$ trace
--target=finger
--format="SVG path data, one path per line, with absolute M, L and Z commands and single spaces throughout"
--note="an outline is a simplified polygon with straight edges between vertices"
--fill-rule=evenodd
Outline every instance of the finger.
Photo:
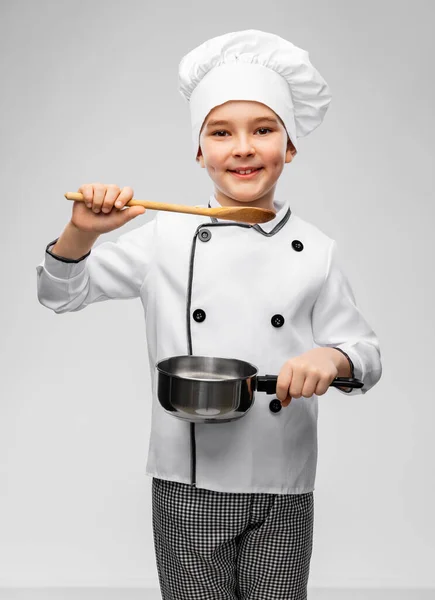
M 114 204 L 120 193 L 120 187 L 114 184 L 108 184 L 106 187 L 106 191 L 101 210 L 104 213 L 109 213 L 112 209 Z
M 107 189 L 105 185 L 100 183 L 93 183 L 93 192 L 94 190 L 92 209 L 95 213 L 99 213 L 101 209 Z
M 317 385 L 320 379 L 320 374 L 315 371 L 307 374 L 302 390 L 302 397 L 310 398 L 315 392 L 317 388 Z
M 331 381 L 332 383 L 332 377 L 325 373 L 323 374 L 322 374 L 317 384 L 316 389 L 315 391 L 316 395 L 322 395 L 326 393 L 326 392 L 329 388 Z
M 293 370 L 293 375 L 292 380 L 289 387 L 289 393 L 292 398 L 300 398 L 302 394 L 302 389 L 305 381 L 306 375 L 306 371 L 305 367 L 299 366 Z
M 134 191 L 131 187 L 127 186 L 126 186 L 124 187 L 123 187 L 115 203 L 115 207 L 119 209 L 121 209 L 132 199 L 134 195 Z
M 282 402 L 287 398 L 290 384 L 292 379 L 293 372 L 293 368 L 290 363 L 286 363 L 281 370 L 279 374 L 277 379 L 276 392 L 277 398 Z
M 82 193 L 83 196 L 85 201 L 86 206 L 90 208 L 92 206 L 93 194 L 93 189 L 92 184 L 83 184 L 82 186 L 78 188 L 78 192 Z

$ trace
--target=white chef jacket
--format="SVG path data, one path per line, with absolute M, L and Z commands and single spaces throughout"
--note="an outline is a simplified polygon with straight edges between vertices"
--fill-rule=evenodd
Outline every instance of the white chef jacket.
M 86 258 L 65 262 L 48 254 L 49 244 L 43 261 L 37 266 L 37 291 L 39 302 L 56 313 L 80 311 L 90 304 L 111 299 L 140 298 L 144 312 L 151 379 L 152 420 L 146 473 L 150 476 L 223 492 L 252 493 L 299 494 L 313 491 L 316 473 L 318 397 L 293 399 L 289 406 L 274 413 L 269 405 L 276 396 L 256 391 L 254 405 L 241 419 L 222 423 L 191 423 L 177 418 L 165 411 L 158 401 L 156 363 L 166 357 L 190 354 L 242 359 L 256 365 L 259 375 L 277 375 L 285 361 L 318 346 L 336 347 L 347 355 L 353 368 L 353 376 L 363 381 L 364 388 L 338 392 L 350 395 L 364 394 L 379 381 L 382 370 L 378 339 L 358 308 L 350 284 L 339 265 L 336 242 L 316 227 L 295 215 L 285 198 L 275 198 L 276 217 L 268 223 L 255 226 L 206 217 L 161 211 L 149 222 L 120 236 L 115 242 L 107 241 L 95 246 Z M 213 194 L 208 205 L 220 206 Z

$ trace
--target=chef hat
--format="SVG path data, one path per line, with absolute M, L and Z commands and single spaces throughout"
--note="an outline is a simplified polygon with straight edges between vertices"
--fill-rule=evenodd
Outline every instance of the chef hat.
M 289 137 L 295 148 L 298 149 L 297 138 L 305 136 L 321 124 L 331 99 L 329 88 L 326 82 L 310 62 L 308 52 L 277 35 L 253 29 L 228 33 L 208 40 L 195 48 L 183 57 L 179 65 L 179 92 L 189 102 L 194 149 L 196 158 L 199 146 L 199 136 L 204 120 L 213 108 L 230 100 L 247 100 L 260 102 L 271 108 L 283 121 Z

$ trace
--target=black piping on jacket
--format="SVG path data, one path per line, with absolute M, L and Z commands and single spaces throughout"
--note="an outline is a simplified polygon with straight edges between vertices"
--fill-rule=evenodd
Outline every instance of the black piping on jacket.
M 247 228 L 251 228 L 268 237 L 274 235 L 283 227 L 290 217 L 291 213 L 290 207 L 282 219 L 270 233 L 263 231 L 258 224 L 254 225 L 230 222 L 226 223 L 221 223 L 215 218 L 211 216 L 211 223 L 204 223 L 198 226 L 192 241 L 189 270 L 186 309 L 187 341 L 189 355 L 193 354 L 192 338 L 191 331 L 191 301 L 193 282 L 193 274 L 196 246 L 197 238 L 202 227 L 228 227 L 233 226 Z M 191 421 L 190 426 L 191 472 L 191 486 L 196 488 L 196 450 L 195 423 Z

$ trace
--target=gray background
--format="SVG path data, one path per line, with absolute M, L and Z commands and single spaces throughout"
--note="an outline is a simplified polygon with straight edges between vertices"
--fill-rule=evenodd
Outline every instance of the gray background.
M 59 236 L 71 216 L 71 204 L 62 195 L 92 181 L 133 186 L 136 198 L 191 204 L 205 203 L 213 191 L 211 179 L 194 161 L 188 107 L 176 88 L 178 64 L 184 54 L 210 37 L 236 30 L 254 28 L 276 33 L 309 51 L 311 60 L 330 85 L 333 99 L 322 126 L 300 141 L 300 152 L 279 179 L 278 194 L 290 196 L 292 210 L 337 240 L 358 305 L 380 339 L 384 372 L 380 383 L 364 397 L 346 397 L 333 389 L 319 399 L 319 458 L 316 491 L 315 539 L 310 578 L 310 588 L 435 588 L 435 534 L 433 333 L 434 325 L 433 166 L 434 162 L 433 3 L 373 1 L 259 2 L 70 2 L 1 2 L 1 218 L 0 541 L 0 587 L 59 586 L 157 587 L 151 520 L 151 479 L 145 476 L 151 410 L 144 320 L 140 300 L 97 303 L 78 313 L 57 315 L 37 303 L 35 266 L 42 261 L 46 244 Z M 156 214 L 149 211 L 122 229 L 100 237 L 98 244 L 151 219 Z

